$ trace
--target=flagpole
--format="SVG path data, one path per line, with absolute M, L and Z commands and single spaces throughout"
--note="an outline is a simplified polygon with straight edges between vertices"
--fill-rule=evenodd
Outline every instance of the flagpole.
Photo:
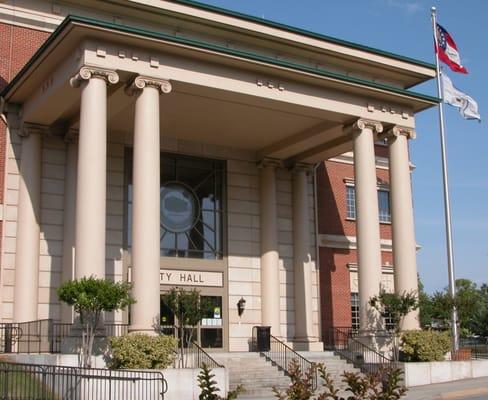
M 445 222 L 446 232 L 447 257 L 448 265 L 449 292 L 453 299 L 456 294 L 454 266 L 452 231 L 450 205 L 450 200 L 448 182 L 448 176 L 445 133 L 444 121 L 443 102 L 441 101 L 438 106 L 439 112 L 440 136 L 442 166 L 444 201 Z M 432 6 L 431 11 L 434 39 L 435 43 L 436 65 L 436 74 L 438 97 L 442 99 L 442 92 L 440 78 L 440 65 L 438 55 L 438 47 L 436 31 L 436 8 Z M 452 340 L 454 352 L 459 349 L 459 339 L 457 322 L 458 318 L 455 306 L 452 311 Z

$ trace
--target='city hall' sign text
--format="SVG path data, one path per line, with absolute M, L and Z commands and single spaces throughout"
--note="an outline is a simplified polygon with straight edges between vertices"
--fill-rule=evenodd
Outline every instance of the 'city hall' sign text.
M 178 270 L 160 269 L 160 284 L 179 286 L 200 286 L 223 287 L 223 273 L 221 272 L 196 271 Z

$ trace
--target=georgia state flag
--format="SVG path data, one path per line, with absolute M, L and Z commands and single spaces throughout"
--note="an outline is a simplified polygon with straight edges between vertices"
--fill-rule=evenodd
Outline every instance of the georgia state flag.
M 462 66 L 460 56 L 455 43 L 451 36 L 443 27 L 436 23 L 437 48 L 437 52 L 439 56 L 439 59 L 449 66 L 453 71 L 462 73 L 467 74 L 468 72 L 466 68 Z

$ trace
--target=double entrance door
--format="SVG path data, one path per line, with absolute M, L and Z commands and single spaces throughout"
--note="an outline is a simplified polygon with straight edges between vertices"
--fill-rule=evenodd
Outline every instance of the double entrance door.
M 185 328 L 185 339 L 192 334 L 192 340 L 199 344 L 203 348 L 216 350 L 225 348 L 225 338 L 227 322 L 227 317 L 225 314 L 226 308 L 224 303 L 222 294 L 210 292 L 206 290 L 201 291 L 200 300 L 205 306 L 206 312 L 199 322 L 195 329 Z M 174 314 L 167 306 L 161 298 L 166 291 L 162 291 L 161 295 L 160 306 L 161 329 L 163 334 L 174 335 L 179 335 L 175 327 L 179 325 Z M 191 288 L 185 288 L 185 290 L 191 290 Z

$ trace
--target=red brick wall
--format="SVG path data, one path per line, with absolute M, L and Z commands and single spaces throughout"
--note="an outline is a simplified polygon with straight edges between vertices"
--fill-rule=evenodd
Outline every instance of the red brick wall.
M 0 92 L 10 82 L 25 64 L 48 37 L 49 33 L 31 29 L 0 23 Z M 0 124 L 0 204 L 4 203 L 4 185 L 5 171 L 7 152 L 6 127 L 3 121 Z M 2 245 L 1 241 L 3 229 L 3 221 L 0 221 L 0 251 Z
M 356 250 L 338 249 L 320 247 L 320 283 L 322 328 L 324 339 L 330 327 L 351 327 L 350 292 L 350 274 L 347 264 L 357 262 Z M 317 175 L 318 215 L 319 233 L 346 236 L 356 236 L 356 221 L 347 220 L 346 195 L 346 180 L 354 180 L 354 166 L 349 164 L 330 161 L 326 161 L 318 168 Z M 391 224 L 380 223 L 380 238 L 391 240 Z M 389 185 L 389 172 L 384 169 L 377 169 L 377 175 L 378 183 Z M 382 252 L 382 265 L 393 265 L 392 252 Z M 388 148 L 383 146 L 376 146 L 375 150 L 377 155 L 383 157 L 388 157 Z

